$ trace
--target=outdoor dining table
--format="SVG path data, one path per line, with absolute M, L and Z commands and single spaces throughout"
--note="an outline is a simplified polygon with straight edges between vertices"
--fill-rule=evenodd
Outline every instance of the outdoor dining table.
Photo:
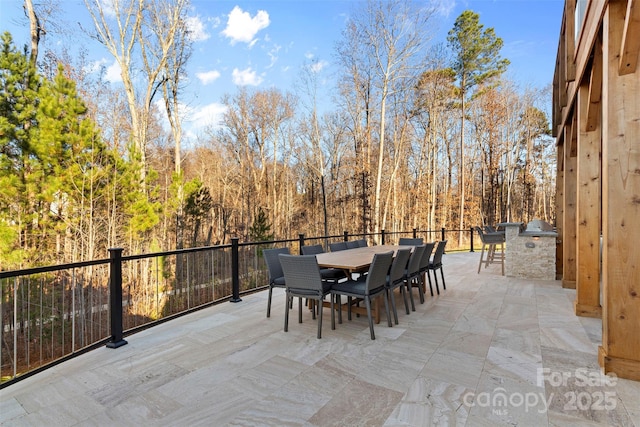
M 399 249 L 413 249 L 413 246 L 401 245 L 376 245 L 343 250 L 335 252 L 328 252 L 317 254 L 316 257 L 319 267 L 324 268 L 336 268 L 344 271 L 349 279 L 355 273 L 362 273 L 368 270 L 376 253 L 383 253 L 391 251 L 395 252 Z M 380 303 L 379 298 L 375 298 L 372 309 L 375 323 L 380 323 Z M 352 305 L 351 309 L 354 313 L 366 315 L 366 308 Z M 330 304 L 325 301 L 325 305 Z

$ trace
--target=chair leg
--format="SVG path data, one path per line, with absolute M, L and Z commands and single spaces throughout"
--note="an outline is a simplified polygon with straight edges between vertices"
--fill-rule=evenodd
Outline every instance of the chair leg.
M 352 299 L 351 297 L 347 297 L 347 310 L 348 320 L 351 321 L 352 319 L 351 304 L 352 306 Z
M 386 314 L 388 322 L 388 327 L 392 327 L 392 323 L 391 321 L 389 305 L 388 301 L 388 297 L 387 295 L 383 295 L 383 297 L 385 305 Z M 387 293 L 390 291 L 388 289 L 384 291 Z M 394 309 L 395 311 L 395 306 Z
M 269 318 L 270 317 L 270 313 L 272 297 L 272 291 L 273 289 L 270 285 L 269 290 L 268 297 L 267 314 L 267 318 Z
M 391 305 L 394 317 L 394 321 L 397 326 L 399 324 L 398 319 L 394 293 L 392 287 L 391 289 L 387 289 L 387 293 L 386 297 L 388 298 Z
M 423 304 L 424 304 L 425 300 L 424 296 L 423 285 L 422 281 L 423 279 L 421 275 L 419 275 L 414 279 L 417 281 L 417 285 L 419 292 L 420 303 Z
M 487 256 L 485 264 L 485 268 L 487 268 L 489 264 L 493 262 L 495 257 L 495 244 L 489 244 L 489 247 Z
M 335 295 L 333 294 L 330 295 L 331 300 L 330 304 L 331 310 L 331 329 L 334 330 L 335 330 L 335 310 L 334 303 Z
M 336 297 L 338 304 L 338 318 L 339 324 L 342 324 L 342 318 L 341 301 L 341 297 L 338 293 L 336 296 Z
M 400 289 L 402 294 L 405 307 L 405 310 L 407 315 L 410 314 L 408 296 L 407 298 L 406 290 L 404 284 L 400 287 Z
M 298 319 L 299 323 L 302 323 L 302 310 L 303 300 L 300 296 L 299 299 L 299 304 L 298 315 Z
M 410 280 L 406 280 L 405 283 L 407 287 L 407 291 L 409 294 L 409 298 L 411 303 L 411 307 L 412 311 L 415 311 L 415 306 L 413 297 L 411 281 Z
M 288 330 L 289 310 L 289 301 L 290 297 L 288 292 L 286 295 L 285 308 L 284 331 L 285 332 L 289 331 Z
M 480 261 L 479 262 L 478 269 L 478 273 L 479 275 L 483 262 L 483 260 L 485 248 L 485 244 L 483 243 L 482 245 Z
M 320 307 L 320 309 L 317 318 L 318 316 L 318 325 L 317 338 L 320 339 L 321 337 L 322 319 L 323 311 L 321 307 L 322 307 L 322 300 L 320 299 L 318 299 L 318 304 Z
M 365 296 L 365 301 L 368 319 L 370 331 L 371 339 L 375 341 L 375 338 L 373 322 L 371 310 L 371 303 L 370 298 L 369 296 Z
M 446 290 L 446 286 L 443 270 L 442 264 L 440 267 L 441 276 L 443 285 L 443 290 Z
M 437 272 L 435 268 L 431 271 L 433 271 L 433 273 L 437 295 L 439 295 L 440 294 L 438 281 L 437 278 Z
M 427 269 L 425 272 L 425 274 L 428 280 L 430 289 L 430 293 L 432 297 L 434 296 L 433 291 L 431 277 L 429 271 L 431 271 Z

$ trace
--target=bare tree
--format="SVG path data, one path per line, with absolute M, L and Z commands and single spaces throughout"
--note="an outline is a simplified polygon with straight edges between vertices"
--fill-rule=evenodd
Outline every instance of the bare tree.
M 146 157 L 148 134 L 148 127 L 152 112 L 152 103 L 159 88 L 168 76 L 161 74 L 167 70 L 167 61 L 171 54 L 176 52 L 176 45 L 183 41 L 181 32 L 185 32 L 184 15 L 188 6 L 188 0 L 114 0 L 108 3 L 97 0 L 85 0 L 85 4 L 93 20 L 95 31 L 92 36 L 109 50 L 119 66 L 131 117 L 132 137 L 134 146 L 140 157 L 142 165 L 140 172 L 141 185 L 144 185 L 147 165 Z M 145 88 L 138 92 L 134 82 L 139 81 L 136 71 L 141 68 L 144 79 Z
M 285 127 L 292 118 L 296 100 L 292 94 L 284 94 L 274 89 L 250 93 L 244 88 L 233 97 L 227 95 L 222 99 L 227 108 L 223 120 L 223 127 L 217 132 L 217 138 L 239 165 L 243 187 L 243 197 L 248 218 L 253 218 L 254 211 L 261 203 L 267 203 L 266 210 L 271 214 L 270 221 L 276 228 L 280 218 L 287 213 L 277 208 L 280 198 L 278 191 L 279 175 L 279 164 L 286 164 L 285 160 L 289 155 L 290 136 Z
M 423 50 L 431 35 L 428 25 L 433 15 L 433 9 L 415 4 L 409 0 L 392 0 L 388 1 L 368 0 L 364 9 L 355 14 L 353 20 L 348 24 L 345 43 L 338 50 L 338 54 L 342 59 L 343 73 L 351 79 L 355 77 L 354 70 L 361 76 L 371 76 L 370 85 L 360 83 L 354 78 L 356 83 L 353 88 L 372 96 L 366 98 L 367 119 L 369 118 L 368 111 L 375 105 L 378 117 L 377 132 L 378 139 L 374 196 L 373 228 L 376 233 L 383 222 L 381 204 L 383 169 L 387 152 L 385 148 L 387 104 L 389 97 L 397 91 L 410 91 L 422 68 Z M 354 57 L 353 52 L 359 52 L 358 56 Z

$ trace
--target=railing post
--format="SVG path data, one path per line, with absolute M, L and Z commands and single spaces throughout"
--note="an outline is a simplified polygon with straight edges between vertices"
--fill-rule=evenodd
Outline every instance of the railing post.
M 385 243 L 385 231 L 383 228 L 381 231 L 381 244 L 384 245 Z
M 305 242 L 305 235 L 302 233 L 300 233 L 299 236 L 299 254 L 302 255 L 302 247 L 304 246 Z
M 445 229 L 446 228 L 442 227 L 441 232 L 441 240 L 444 241 L 445 239 Z
M 128 343 L 123 338 L 123 314 L 122 303 L 123 299 L 122 290 L 122 248 L 108 248 L 110 255 L 110 303 L 111 339 L 105 346 L 109 348 L 118 348 Z
M 239 287 L 240 289 L 239 280 L 239 238 L 231 238 L 231 244 L 232 242 L 231 251 L 232 277 L 232 297 L 230 301 L 235 303 L 242 301 L 239 295 Z
M 417 229 L 415 228 L 413 228 L 413 237 L 414 239 L 417 238 Z
M 474 235 L 473 231 L 474 231 L 473 227 L 470 227 L 470 243 L 471 245 L 470 252 L 474 252 Z
M 344 231 L 343 233 L 344 237 L 344 241 L 347 242 L 349 237 L 349 233 L 348 231 Z

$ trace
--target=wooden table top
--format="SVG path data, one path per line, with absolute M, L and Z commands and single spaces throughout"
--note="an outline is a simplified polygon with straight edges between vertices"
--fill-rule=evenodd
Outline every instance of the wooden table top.
M 360 271 L 368 269 L 376 253 L 382 253 L 392 251 L 395 253 L 398 249 L 413 249 L 413 246 L 403 245 L 377 245 L 343 250 L 335 252 L 327 252 L 315 255 L 319 266 L 325 268 L 337 268 L 353 272 Z

